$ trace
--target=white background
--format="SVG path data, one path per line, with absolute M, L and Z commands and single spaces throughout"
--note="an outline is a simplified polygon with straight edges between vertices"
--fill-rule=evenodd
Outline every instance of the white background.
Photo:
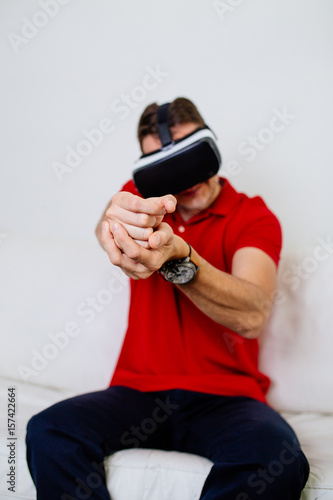
M 225 167 L 236 159 L 241 173 L 229 177 L 236 188 L 250 195 L 260 194 L 278 216 L 283 226 L 284 246 L 315 245 L 317 237 L 329 238 L 332 233 L 333 198 L 331 194 L 333 177 L 331 164 L 333 67 L 332 62 L 332 25 L 333 3 L 329 0 L 227 0 L 218 2 L 198 0 L 147 0 L 119 2 L 108 0 L 62 0 L 62 6 L 54 0 L 1 0 L 1 34 L 0 45 L 2 74 L 0 82 L 1 116 L 1 140 L 0 231 L 2 241 L 9 232 L 93 241 L 95 225 L 109 199 L 130 176 L 133 162 L 139 154 L 136 138 L 136 125 L 143 108 L 152 101 L 163 102 L 185 95 L 194 101 L 208 123 L 217 133 Z M 75 148 L 85 138 L 82 131 L 94 129 L 105 117 L 113 122 L 113 133 L 104 134 L 103 141 L 70 172 L 65 172 L 60 183 L 54 171 L 54 162 L 64 163 L 68 147 Z M 240 144 L 269 125 L 275 109 L 285 109 L 294 117 L 281 133 L 276 133 L 252 161 L 238 150 Z M 160 70 L 164 75 L 156 85 L 149 79 L 151 90 L 142 90 L 148 68 Z M 117 108 L 124 95 L 131 95 L 131 108 L 127 105 L 126 118 Z
M 111 266 L 94 235 L 95 226 L 107 202 L 131 175 L 133 163 L 140 154 L 136 138 L 136 125 L 141 112 L 151 102 L 163 103 L 183 95 L 193 100 L 218 137 L 223 160 L 221 175 L 228 173 L 232 185 L 251 196 L 261 195 L 282 222 L 285 252 L 296 250 L 302 258 L 284 261 L 282 271 L 290 279 L 283 282 L 287 308 L 278 309 L 270 326 L 271 342 L 266 350 L 265 372 L 280 383 L 272 398 L 279 408 L 331 411 L 332 403 L 324 384 L 331 380 L 330 337 L 331 318 L 332 248 L 313 254 L 319 240 L 330 243 L 333 239 L 332 165 L 333 0 L 151 0 L 0 0 L 0 47 L 1 67 L 0 90 L 0 324 L 0 437 L 7 435 L 6 409 L 7 379 L 18 381 L 18 429 L 21 439 L 17 452 L 23 465 L 17 482 L 22 490 L 32 484 L 25 463 L 24 434 L 29 416 L 71 392 L 76 394 L 106 388 L 121 346 L 127 320 L 128 286 Z M 66 167 L 66 155 L 88 139 L 84 135 L 109 119 L 114 129 L 73 168 Z M 243 147 L 252 136 L 266 140 L 251 162 Z M 282 132 L 268 132 L 275 114 L 285 112 L 291 117 L 288 124 L 278 123 Z M 68 323 L 76 323 L 78 334 L 72 338 L 65 334 Z M 0 438 L 0 458 L 7 467 L 7 450 Z M 69 171 L 57 177 L 53 166 L 62 163 Z M 295 262 L 301 262 L 304 278 L 298 278 Z M 0 488 L 7 489 L 4 473 L 0 471 Z M 34 372 L 22 380 L 21 367 Z M 98 312 L 89 305 L 91 298 L 98 301 Z M 63 348 L 52 339 L 65 339 Z M 81 310 L 95 314 L 91 321 Z M 149 75 L 154 71 L 161 74 L 154 79 Z

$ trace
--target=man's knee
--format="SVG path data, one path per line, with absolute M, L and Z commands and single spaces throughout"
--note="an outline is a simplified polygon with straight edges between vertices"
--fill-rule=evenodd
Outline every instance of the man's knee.
M 48 419 L 45 410 L 41 412 L 32 416 L 28 422 L 27 427 L 27 435 L 32 436 L 38 435 L 40 431 L 44 428 L 46 423 Z
M 282 494 L 286 494 L 286 498 L 296 498 L 304 487 L 308 478 L 309 472 L 309 466 L 306 458 L 302 451 L 296 437 L 293 441 L 289 440 L 284 440 L 281 446 L 272 453 L 270 459 L 261 466 L 251 473 L 247 480 L 247 484 L 250 488 L 256 498 L 262 495 L 262 498 L 266 498 L 265 494 L 270 496 L 270 491 L 278 491 Z M 288 496 L 286 492 L 294 492 L 293 495 Z
M 46 461 L 48 458 L 47 453 L 53 447 L 47 435 L 48 434 L 47 430 L 50 426 L 50 421 L 45 410 L 44 411 L 33 416 L 32 416 L 28 422 L 26 430 L 26 443 L 27 459 L 30 471 L 32 471 L 33 466 L 39 458 Z
M 296 438 L 292 441 L 283 440 L 283 447 L 279 454 L 276 464 L 272 462 L 270 465 L 271 472 L 274 472 L 277 478 L 281 477 L 281 480 L 286 482 L 296 490 L 294 491 L 300 494 L 308 479 L 309 473 L 309 464 Z
M 51 427 L 50 411 L 47 409 L 31 417 L 27 424 L 26 435 L 26 441 L 28 446 L 36 444 L 45 442 L 45 438 L 48 431 Z
M 27 444 L 29 445 L 33 443 L 41 443 L 45 445 L 45 441 L 57 436 L 59 432 L 69 430 L 76 427 L 79 428 L 80 415 L 75 416 L 75 413 L 64 407 L 65 402 L 61 402 L 47 408 L 39 413 L 32 416 L 27 425 L 26 438 Z

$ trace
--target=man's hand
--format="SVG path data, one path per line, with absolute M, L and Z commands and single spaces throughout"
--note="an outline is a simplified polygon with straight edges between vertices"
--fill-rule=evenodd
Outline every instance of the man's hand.
M 158 227 L 161 223 L 165 214 L 174 212 L 176 207 L 176 198 L 171 195 L 166 195 L 162 197 L 149 198 L 145 199 L 128 192 L 120 192 L 113 196 L 111 203 L 107 209 L 103 218 L 102 218 L 96 231 L 97 236 L 103 246 L 101 239 L 101 225 L 104 221 L 108 221 L 111 225 L 115 223 L 120 223 L 126 230 L 129 236 L 135 240 L 139 245 L 145 248 L 149 248 L 155 237 L 153 237 L 154 229 Z
M 103 247 L 106 251 L 112 264 L 121 268 L 126 275 L 134 279 L 146 279 L 163 265 L 167 260 L 185 257 L 188 253 L 188 245 L 179 237 L 174 234 L 170 226 L 163 222 L 159 225 L 149 238 L 149 244 L 150 248 L 144 248 L 133 239 L 120 222 L 111 222 L 103 221 L 102 228 L 101 242 Z

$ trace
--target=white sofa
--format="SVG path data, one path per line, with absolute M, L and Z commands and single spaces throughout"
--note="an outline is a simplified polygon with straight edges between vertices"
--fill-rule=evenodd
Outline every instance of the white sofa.
M 75 241 L 43 238 L 9 233 L 0 243 L 1 311 L 2 324 L 0 366 L 0 430 L 0 499 L 36 499 L 36 493 L 26 465 L 24 444 L 26 423 L 31 416 L 53 403 L 70 396 L 107 387 L 121 344 L 125 328 L 128 303 L 128 284 L 122 274 L 112 266 L 96 242 Z M 279 274 L 279 292 L 272 316 L 262 336 L 261 367 L 273 379 L 268 401 L 293 425 L 311 465 L 311 474 L 301 500 L 333 499 L 333 365 L 332 361 L 333 339 L 333 248 L 318 241 L 317 247 L 284 251 Z M 131 449 L 117 453 L 106 459 L 109 489 L 113 500 L 193 500 L 199 498 L 200 490 L 212 464 L 201 457 L 173 452 Z M 15 493 L 8 490 L 9 458 L 7 416 L 7 392 L 13 386 L 16 392 Z

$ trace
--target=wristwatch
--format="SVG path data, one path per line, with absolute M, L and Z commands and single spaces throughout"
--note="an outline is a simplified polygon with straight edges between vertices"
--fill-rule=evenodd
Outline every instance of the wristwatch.
M 178 285 L 190 283 L 195 277 L 197 273 L 199 268 L 191 259 L 191 246 L 187 243 L 189 247 L 189 255 L 185 258 L 167 261 L 163 265 L 159 270 L 160 275 L 167 281 Z

